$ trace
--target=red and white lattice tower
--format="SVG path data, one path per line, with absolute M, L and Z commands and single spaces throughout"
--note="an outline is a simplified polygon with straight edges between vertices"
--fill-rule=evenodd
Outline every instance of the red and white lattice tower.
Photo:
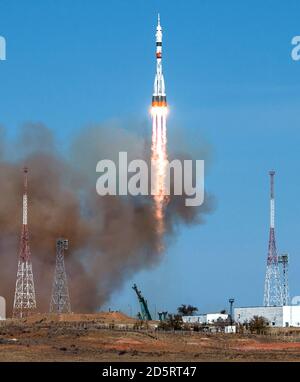
M 13 309 L 13 318 L 21 318 L 26 317 L 34 312 L 36 308 L 36 302 L 32 266 L 29 242 L 28 219 L 28 207 L 27 180 L 28 170 L 25 166 L 24 171 L 24 182 L 23 205 L 23 220 L 21 238 L 16 284 Z
M 275 232 L 275 209 L 274 186 L 274 181 L 275 171 L 269 171 L 270 179 L 270 225 L 269 242 L 266 273 L 265 279 L 264 298 L 264 306 L 281 306 L 283 305 L 280 273 L 279 269 L 277 251 L 276 247 Z

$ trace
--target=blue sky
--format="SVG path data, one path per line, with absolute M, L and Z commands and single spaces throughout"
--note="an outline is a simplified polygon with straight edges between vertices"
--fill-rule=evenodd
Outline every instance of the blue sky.
M 134 280 L 149 300 L 151 310 L 173 310 L 182 303 L 193 303 L 202 311 L 220 310 L 228 305 L 227 299 L 234 295 L 237 305 L 256 305 L 262 303 L 268 235 L 269 212 L 268 195 L 268 169 L 276 169 L 277 241 L 279 252 L 288 252 L 290 256 L 290 291 L 292 296 L 300 294 L 300 242 L 299 227 L 300 205 L 299 201 L 300 187 L 299 171 L 300 119 L 300 63 L 291 60 L 291 37 L 300 34 L 300 1 L 210 1 L 198 0 L 178 1 L 114 0 L 110 1 L 46 0 L 0 0 L 0 34 L 7 40 L 7 62 L 0 62 L 0 124 L 6 126 L 12 134 L 24 121 L 44 122 L 62 138 L 67 138 L 87 124 L 114 118 L 122 119 L 135 118 L 151 122 L 148 113 L 155 68 L 154 55 L 154 37 L 157 12 L 160 12 L 164 35 L 164 69 L 170 112 L 168 129 L 178 129 L 201 147 L 203 140 L 212 147 L 212 163 L 206 178 L 206 188 L 216 196 L 218 207 L 203 226 L 182 229 L 159 267 L 139 273 L 115 294 L 107 306 L 135 312 L 138 308 L 136 299 L 130 287 Z

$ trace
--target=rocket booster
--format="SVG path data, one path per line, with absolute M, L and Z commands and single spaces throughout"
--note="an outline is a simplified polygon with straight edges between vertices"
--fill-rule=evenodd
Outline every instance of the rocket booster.
M 158 22 L 156 30 L 156 72 L 154 84 L 154 89 L 152 99 L 152 107 L 166 107 L 167 105 L 164 79 L 162 71 L 162 29 L 160 23 L 160 17 L 158 14 Z

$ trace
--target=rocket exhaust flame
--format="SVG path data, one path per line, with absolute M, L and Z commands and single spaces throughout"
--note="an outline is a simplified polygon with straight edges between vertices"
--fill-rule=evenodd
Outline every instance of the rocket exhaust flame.
M 152 141 L 151 160 L 154 170 L 155 175 L 154 180 L 154 185 L 155 193 L 154 191 L 155 214 L 158 224 L 157 231 L 161 236 L 164 232 L 164 209 L 168 199 L 166 195 L 165 185 L 166 177 L 167 153 L 166 121 L 167 111 L 167 107 L 152 107 Z
M 153 166 L 155 175 L 154 180 L 155 195 L 154 200 L 155 217 L 157 221 L 157 232 L 161 238 L 165 230 L 164 223 L 164 208 L 168 201 L 166 194 L 165 184 L 166 180 L 167 152 L 167 105 L 164 79 L 162 71 L 162 29 L 160 23 L 160 17 L 158 14 L 158 24 L 156 30 L 156 72 L 154 84 L 154 90 L 152 100 L 152 108 L 151 112 L 152 116 L 152 137 L 151 158 L 151 162 Z M 159 250 L 163 249 L 161 243 Z

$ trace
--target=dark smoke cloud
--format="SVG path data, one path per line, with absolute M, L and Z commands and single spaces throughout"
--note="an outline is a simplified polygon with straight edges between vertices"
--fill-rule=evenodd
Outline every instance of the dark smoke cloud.
M 5 142 L 4 130 L 0 129 L 0 270 L 0 294 L 7 298 L 8 308 L 12 306 L 21 227 L 22 189 L 22 168 L 25 163 L 29 168 L 29 218 L 30 240 L 38 306 L 38 311 L 48 311 L 55 260 L 55 242 L 58 237 L 69 238 L 70 246 L 66 254 L 66 263 L 72 307 L 75 312 L 93 312 L 109 299 L 112 292 L 121 287 L 124 281 L 138 271 L 159 264 L 162 254 L 157 251 L 160 240 L 157 233 L 151 197 L 123 197 L 113 196 L 99 197 L 96 193 L 95 186 L 97 177 L 95 164 L 102 159 L 112 159 L 117 160 L 119 151 L 127 151 L 129 159 L 142 158 L 149 161 L 150 147 L 146 140 L 115 123 L 86 128 L 71 142 L 69 154 L 59 152 L 57 142 L 51 131 L 41 124 L 27 124 L 21 130 L 17 138 L 11 143 Z M 213 198 L 207 194 L 205 204 L 198 208 L 184 207 L 184 197 L 171 197 L 166 210 L 166 224 L 165 243 L 167 244 L 181 224 L 202 224 L 206 214 L 212 211 L 214 204 Z M 197 159 L 205 159 L 200 151 Z

